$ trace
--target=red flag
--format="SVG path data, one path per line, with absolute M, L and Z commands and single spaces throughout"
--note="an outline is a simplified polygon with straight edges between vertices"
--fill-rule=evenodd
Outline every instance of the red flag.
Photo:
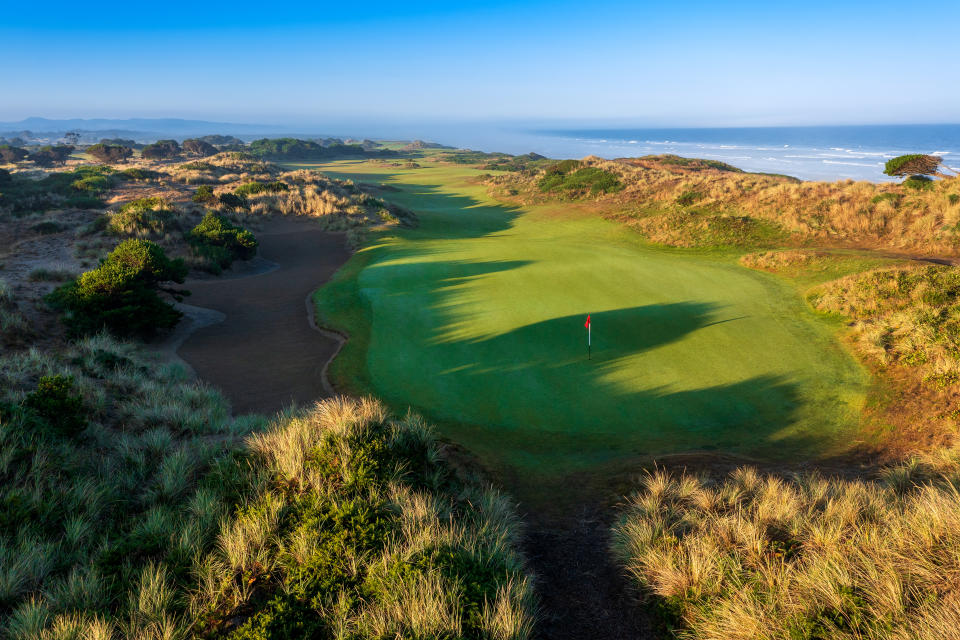
M 588 314 L 584 327 L 589 329 L 591 324 L 590 315 Z

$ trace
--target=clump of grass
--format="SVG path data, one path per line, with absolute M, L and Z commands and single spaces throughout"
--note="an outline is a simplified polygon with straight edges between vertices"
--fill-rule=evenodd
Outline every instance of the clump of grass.
M 73 279 L 76 275 L 73 271 L 63 268 L 50 268 L 41 267 L 32 270 L 28 275 L 29 280 L 35 282 L 63 282 Z
M 548 167 L 538 183 L 538 187 L 542 192 L 559 191 L 574 197 L 588 194 L 593 195 L 611 193 L 622 190 L 623 186 L 616 173 L 597 166 L 586 166 L 579 161 L 565 160 Z
M 30 325 L 20 311 L 14 290 L 6 280 L 0 279 L 0 344 L 7 346 L 15 346 L 23 343 L 33 335 Z
M 860 350 L 880 365 L 899 364 L 918 367 L 921 377 L 939 376 L 941 380 L 960 376 L 960 319 L 956 312 L 960 299 L 960 270 L 950 266 L 931 265 L 877 270 L 848 276 L 821 286 L 810 292 L 809 299 L 814 308 L 826 312 L 841 314 L 854 320 L 854 330 Z
M 630 498 L 615 532 L 614 552 L 675 636 L 692 640 L 745 640 L 758 638 L 889 639 L 950 637 L 960 623 L 960 555 L 960 504 L 956 488 L 960 478 L 960 456 L 953 450 L 936 461 L 915 460 L 890 469 L 876 482 L 827 479 L 815 474 L 784 480 L 743 467 L 718 484 L 687 475 L 673 477 L 660 470 L 645 477 L 642 489 Z
M 165 199 L 158 197 L 147 197 L 131 201 L 121 206 L 119 210 L 109 215 L 107 226 L 109 230 L 116 234 L 143 237 L 155 236 L 177 228 L 177 216 L 171 205 Z
M 220 530 L 217 549 L 200 562 L 201 587 L 191 598 L 195 634 L 244 638 L 336 635 L 359 638 L 416 637 L 526 639 L 532 625 L 531 590 L 517 546 L 517 521 L 511 506 L 501 497 L 456 477 L 444 462 L 429 430 L 413 415 L 397 421 L 376 401 L 337 399 L 322 402 L 310 413 L 286 417 L 275 429 L 251 439 L 251 484 L 257 490 Z
M 79 341 L 57 356 L 34 349 L 0 356 L 0 634 L 12 638 L 55 637 L 145 637 L 160 624 L 171 630 L 182 628 L 186 593 L 194 588 L 193 559 L 214 548 L 218 524 L 238 500 L 244 435 L 263 427 L 263 421 L 231 420 L 226 403 L 217 393 L 189 379 L 181 369 L 164 366 L 146 357 L 136 346 L 100 336 Z
M 681 209 L 668 214 L 647 216 L 625 219 L 630 226 L 639 230 L 652 241 L 660 244 L 689 247 L 708 247 L 725 246 L 754 247 L 775 245 L 783 241 L 787 234 L 775 223 L 745 215 Z
M 790 177 L 744 172 L 723 163 L 670 156 L 653 156 L 606 161 L 595 157 L 553 164 L 565 175 L 587 167 L 614 173 L 623 188 L 596 198 L 604 204 L 603 214 L 619 220 L 635 219 L 639 210 L 644 218 L 675 217 L 680 209 L 695 207 L 701 214 L 742 216 L 774 225 L 796 240 L 815 241 L 821 245 L 883 248 L 939 254 L 956 254 L 960 249 L 960 211 L 954 203 L 960 201 L 960 179 L 948 178 L 900 185 L 850 181 L 828 182 L 801 181 Z M 565 178 L 548 170 L 532 175 L 522 172 L 487 177 L 486 182 L 495 188 L 497 194 L 517 193 L 530 203 L 544 200 L 543 187 L 549 188 L 548 194 L 563 194 L 559 188 Z M 685 245 L 697 244 L 680 233 L 661 234 L 657 242 Z M 653 230 L 670 227 L 671 221 L 646 223 Z

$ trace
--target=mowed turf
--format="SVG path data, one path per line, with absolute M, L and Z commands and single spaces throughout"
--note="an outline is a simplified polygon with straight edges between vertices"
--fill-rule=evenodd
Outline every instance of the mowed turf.
M 742 268 L 728 255 L 652 248 L 631 231 L 571 206 L 510 207 L 487 197 L 485 187 L 467 181 L 479 171 L 445 165 L 406 170 L 360 162 L 338 162 L 319 166 L 333 175 L 392 186 L 383 196 L 413 209 L 420 216 L 421 228 L 394 232 L 355 255 L 336 278 L 316 295 L 319 318 L 352 336 L 332 368 L 335 382 L 354 392 L 371 392 L 398 407 L 410 406 L 440 424 L 445 435 L 479 453 L 489 464 L 520 474 L 555 477 L 638 456 L 705 450 L 788 459 L 838 453 L 855 439 L 868 377 L 836 340 L 835 325 L 813 314 L 794 291 L 776 277 Z M 593 321 L 593 358 L 588 360 L 584 321 L 589 312 Z

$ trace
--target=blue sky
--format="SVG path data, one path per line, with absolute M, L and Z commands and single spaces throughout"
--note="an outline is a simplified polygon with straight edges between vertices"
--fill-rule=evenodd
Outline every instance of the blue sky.
M 287 2 L 38 2 L 10 2 L 0 13 L 0 121 L 36 115 L 50 117 L 183 117 L 224 121 L 293 124 L 498 120 L 674 126 L 753 126 L 791 124 L 960 122 L 960 66 L 956 62 L 960 3 L 939 3 L 928 11 L 892 2 L 699 2 L 497 2 Z

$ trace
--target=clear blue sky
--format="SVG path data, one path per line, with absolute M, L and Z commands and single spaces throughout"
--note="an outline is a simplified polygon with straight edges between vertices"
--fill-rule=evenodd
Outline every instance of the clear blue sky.
M 0 13 L 0 121 L 28 117 L 180 117 L 242 122 L 313 124 L 331 122 L 517 119 L 614 122 L 644 126 L 738 126 L 787 124 L 960 122 L 959 2 L 940 2 L 913 9 L 903 2 L 872 1 L 652 2 L 565 1 L 505 2 L 325 2 L 161 1 L 46 2 L 34 0 L 7 3 Z

